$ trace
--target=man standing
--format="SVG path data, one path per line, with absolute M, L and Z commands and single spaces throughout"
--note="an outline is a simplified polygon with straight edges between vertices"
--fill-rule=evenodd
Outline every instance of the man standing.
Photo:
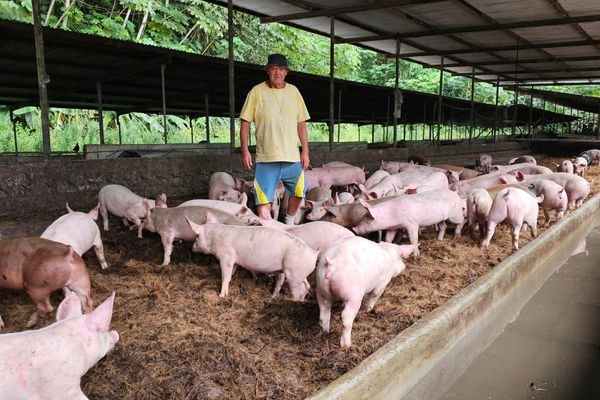
M 268 79 L 252 88 L 246 99 L 240 115 L 241 123 L 241 146 L 243 167 L 250 169 L 252 165 L 252 158 L 248 148 L 248 142 L 251 122 L 255 123 L 256 149 L 256 164 L 254 184 L 255 200 L 258 215 L 264 218 L 268 218 L 278 182 L 282 181 L 289 196 L 289 202 L 285 220 L 286 224 L 293 224 L 294 218 L 305 194 L 304 175 L 303 170 L 310 166 L 306 121 L 310 118 L 301 94 L 295 86 L 284 81 L 289 70 L 286 57 L 280 54 L 271 54 L 265 67 Z M 300 153 L 297 143 L 299 137 L 302 148 Z

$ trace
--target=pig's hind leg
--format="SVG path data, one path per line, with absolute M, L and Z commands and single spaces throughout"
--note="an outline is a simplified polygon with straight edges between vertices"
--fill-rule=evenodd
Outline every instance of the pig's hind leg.
M 107 269 L 108 267 L 104 254 L 104 250 L 102 241 L 99 234 L 98 234 L 94 240 L 94 245 L 93 243 L 94 250 L 102 269 Z
M 228 290 L 229 286 L 233 273 L 235 262 L 227 257 L 222 257 L 220 260 L 221 275 L 222 281 L 221 289 L 219 297 L 226 297 L 228 294 Z
M 51 313 L 54 309 L 50 302 L 49 296 L 50 294 L 47 290 L 38 288 L 34 288 L 27 291 L 29 295 L 36 305 L 37 309 L 31 316 L 26 324 L 26 328 L 30 328 L 34 326 L 37 322 L 39 317 L 45 314 Z
M 360 308 L 362 298 L 354 298 L 346 301 L 345 306 L 342 312 L 342 319 L 343 325 L 342 334 L 340 340 L 340 346 L 348 348 L 351 346 L 351 333 L 353 322 Z
M 272 298 L 276 298 L 280 292 L 282 287 L 285 280 L 285 275 L 283 272 L 279 272 L 276 279 L 276 283 L 272 294 Z
M 103 221 L 103 227 L 104 231 L 108 231 L 109 230 L 108 211 L 103 201 L 99 201 L 99 211 L 102 217 Z
M 366 304 L 366 308 L 369 313 L 373 310 L 375 304 L 382 295 L 389 282 L 390 281 L 386 281 L 369 293 L 367 295 Z
M 317 289 L 317 300 L 319 307 L 320 314 L 319 316 L 320 326 L 324 332 L 329 332 L 330 328 L 330 324 L 332 301 L 330 296 L 326 296 L 321 293 Z

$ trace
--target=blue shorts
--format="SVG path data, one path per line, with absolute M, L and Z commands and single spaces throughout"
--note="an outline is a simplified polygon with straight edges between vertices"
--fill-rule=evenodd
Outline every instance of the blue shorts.
M 302 169 L 301 162 L 266 162 L 262 163 L 257 163 L 255 169 L 254 190 L 255 204 L 260 205 L 272 203 L 278 183 L 281 180 L 288 195 L 298 197 L 304 197 L 306 192 L 304 180 L 304 174 Z

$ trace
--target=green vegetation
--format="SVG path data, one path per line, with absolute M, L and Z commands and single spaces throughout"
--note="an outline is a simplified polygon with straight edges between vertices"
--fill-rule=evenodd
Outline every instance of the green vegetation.
M 227 37 L 227 8 L 199 0 L 40 0 L 43 22 L 46 26 L 169 48 L 206 55 L 226 58 L 228 50 Z M 235 12 L 234 17 L 235 39 L 234 56 L 236 60 L 259 64 L 264 64 L 267 53 L 278 52 L 287 54 L 295 70 L 327 76 L 329 72 L 329 39 L 281 24 L 261 24 L 255 16 Z M 394 86 L 395 61 L 380 54 L 351 45 L 337 45 L 335 49 L 336 77 L 378 85 Z M 51 138 L 53 151 L 70 151 L 76 143 L 99 143 L 96 111 L 51 109 Z M 122 143 L 163 143 L 162 116 L 135 113 L 120 117 Z M 39 110 L 33 106 L 15 110 L 19 151 L 41 151 Z M 400 88 L 433 93 L 438 92 L 439 70 L 422 68 L 419 64 L 401 61 Z M 31 0 L 0 0 L 0 18 L 32 23 L 32 11 Z M 169 143 L 190 143 L 192 138 L 191 120 L 174 116 L 168 116 Z M 445 73 L 443 91 L 444 95 L 466 99 L 470 97 L 471 80 Z M 13 134 L 8 112 L 0 107 L 0 152 L 14 151 Z M 228 119 L 211 118 L 212 142 L 229 142 Z M 114 112 L 104 112 L 105 138 L 106 143 L 119 143 L 118 128 Z M 495 87 L 478 82 L 475 86 L 475 101 L 495 103 Z M 310 124 L 310 141 L 327 141 L 327 126 L 323 124 Z M 358 139 L 358 126 L 344 125 L 335 131 L 342 141 Z M 559 90 L 600 97 L 600 86 L 579 86 Z M 193 120 L 194 142 L 205 139 L 205 119 Z M 392 128 L 376 127 L 375 141 L 390 140 Z M 500 89 L 500 104 L 511 104 L 515 95 Z M 362 127 L 361 138 L 371 138 L 371 127 Z M 428 130 L 416 125 L 413 129 L 416 139 L 418 131 L 428 137 Z M 534 98 L 534 105 L 541 108 L 542 102 Z M 522 96 L 520 102 L 529 104 L 528 97 Z M 449 137 L 450 129 L 444 127 L 445 136 Z M 552 104 L 545 104 L 548 110 L 554 111 Z M 404 128 L 399 126 L 400 138 Z

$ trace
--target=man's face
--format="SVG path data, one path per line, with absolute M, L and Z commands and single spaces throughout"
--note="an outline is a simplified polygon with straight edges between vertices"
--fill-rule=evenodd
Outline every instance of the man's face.
M 283 83 L 288 72 L 288 69 L 283 67 L 275 66 L 271 66 L 267 69 L 267 73 L 269 77 L 269 81 L 275 84 L 282 83 Z

